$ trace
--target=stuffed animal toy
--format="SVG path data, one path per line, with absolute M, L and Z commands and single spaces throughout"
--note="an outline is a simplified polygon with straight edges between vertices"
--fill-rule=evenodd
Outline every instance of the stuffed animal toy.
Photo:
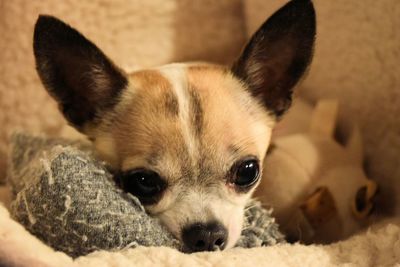
M 293 241 L 327 243 L 344 238 L 357 231 L 367 224 L 369 216 L 374 206 L 374 197 L 377 191 L 377 186 L 375 182 L 367 178 L 362 166 L 363 160 L 362 142 L 359 130 L 355 127 L 346 145 L 342 145 L 334 139 L 334 134 L 338 105 L 337 101 L 331 100 L 320 100 L 314 110 L 303 103 L 294 108 L 292 112 L 283 124 L 287 129 L 280 129 L 280 136 L 275 139 L 265 160 L 264 175 L 256 194 L 263 203 L 269 205 L 275 209 L 273 213 L 288 239 Z M 309 130 L 301 133 L 304 129 L 310 113 Z M 296 126 L 299 132 L 296 133 Z M 298 123 L 294 126 L 290 124 Z

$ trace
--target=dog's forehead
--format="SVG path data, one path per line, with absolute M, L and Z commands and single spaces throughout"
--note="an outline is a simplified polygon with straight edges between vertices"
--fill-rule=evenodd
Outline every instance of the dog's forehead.
M 160 168 L 162 172 L 170 172 L 168 176 L 177 178 L 184 173 L 188 174 L 196 169 L 204 174 L 206 169 L 223 169 L 229 167 L 224 165 L 240 151 L 244 154 L 249 154 L 260 156 L 267 147 L 271 127 L 269 118 L 245 91 L 239 81 L 234 78 L 225 68 L 216 65 L 196 64 L 172 64 L 160 68 L 136 72 L 130 76 L 130 89 L 132 93 L 131 101 L 127 105 L 115 130 L 117 147 L 122 158 L 122 169 L 138 167 Z M 192 177 L 200 174 L 191 174 Z

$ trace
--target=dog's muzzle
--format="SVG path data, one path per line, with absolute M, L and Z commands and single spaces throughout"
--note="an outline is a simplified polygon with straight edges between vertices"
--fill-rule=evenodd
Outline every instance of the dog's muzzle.
M 194 223 L 189 225 L 182 230 L 182 239 L 185 246 L 190 252 L 209 251 L 223 250 L 226 245 L 228 237 L 228 232 L 226 228 L 222 224 L 218 222 L 212 222 L 207 224 L 201 223 Z

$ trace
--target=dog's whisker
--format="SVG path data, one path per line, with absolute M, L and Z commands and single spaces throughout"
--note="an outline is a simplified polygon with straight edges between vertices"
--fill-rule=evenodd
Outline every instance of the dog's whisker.
M 257 206 L 255 205 L 251 206 L 249 206 L 244 209 L 246 211 L 251 209 Z
M 242 228 L 242 231 L 244 231 L 249 229 L 253 226 L 250 226 Z

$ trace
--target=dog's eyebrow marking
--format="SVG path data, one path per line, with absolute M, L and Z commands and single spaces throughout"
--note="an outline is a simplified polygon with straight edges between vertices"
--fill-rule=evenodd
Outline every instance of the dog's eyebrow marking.
M 179 110 L 179 104 L 178 100 L 176 96 L 172 91 L 168 91 L 164 96 L 164 102 L 166 115 L 170 115 L 174 117 L 178 116 L 180 111 Z
M 159 163 L 161 156 L 161 155 L 164 151 L 163 152 L 163 147 L 158 143 L 156 143 L 152 145 L 151 153 L 150 151 L 149 155 L 146 158 L 146 162 L 151 166 L 155 166 Z
M 198 136 L 201 134 L 203 125 L 203 110 L 200 97 L 196 90 L 193 86 L 189 86 L 189 92 L 191 112 L 191 117 L 193 125 L 194 133 Z
M 233 157 L 237 157 L 239 156 L 241 151 L 240 147 L 239 147 L 235 145 L 229 145 L 228 148 L 229 153 L 233 155 Z

